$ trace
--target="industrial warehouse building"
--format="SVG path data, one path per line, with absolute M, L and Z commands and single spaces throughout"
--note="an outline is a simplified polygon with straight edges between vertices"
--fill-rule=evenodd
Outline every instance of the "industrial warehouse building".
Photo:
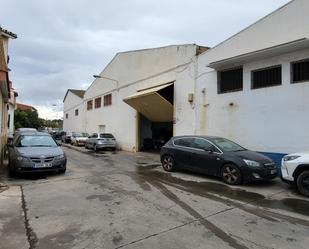
M 309 149 L 309 134 L 306 129 L 309 122 L 309 38 L 309 2 L 305 0 L 294 0 L 218 45 L 210 49 L 193 45 L 172 46 L 154 49 L 119 53 L 115 57 L 86 91 L 83 97 L 72 101 L 67 97 L 64 101 L 64 129 L 70 131 L 74 130 L 92 132 L 112 132 L 123 149 L 136 151 L 142 149 L 148 138 L 156 140 L 174 135 L 194 134 L 222 136 L 233 140 L 250 149 L 267 153 L 275 159 L 279 159 L 284 153 Z M 79 117 L 73 115 L 77 108 Z
M 195 96 L 198 101 L 196 108 L 197 117 L 196 134 L 209 134 L 222 136 L 233 140 L 248 148 L 256 151 L 265 152 L 278 161 L 284 153 L 309 150 L 309 135 L 308 131 L 309 115 L 309 5 L 308 0 L 296 0 L 291 2 L 267 16 L 198 57 L 198 76 Z
M 99 132 L 105 132 L 112 133 L 116 138 L 121 149 L 132 151 L 139 151 L 145 149 L 157 148 L 173 135 L 193 133 L 194 127 L 194 105 L 193 96 L 195 84 L 195 63 L 197 55 L 207 50 L 207 48 L 191 44 L 186 44 L 118 53 L 94 81 L 85 92 L 69 89 L 64 97 L 64 131 L 76 131 L 92 133 Z

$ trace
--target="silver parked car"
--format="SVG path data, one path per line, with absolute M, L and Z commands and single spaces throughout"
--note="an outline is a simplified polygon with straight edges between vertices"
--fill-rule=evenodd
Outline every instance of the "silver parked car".
M 85 148 L 89 149 L 93 149 L 95 151 L 100 150 L 98 149 L 108 148 L 112 150 L 116 150 L 116 140 L 114 136 L 112 134 L 108 133 L 94 133 L 86 140 L 85 147 Z
M 88 140 L 89 135 L 88 133 L 78 132 L 72 132 L 71 139 L 71 144 L 77 146 L 81 145 L 84 146 L 86 142 L 87 138 Z
M 15 175 L 17 173 L 27 172 L 48 171 L 56 171 L 62 173 L 66 172 L 66 156 L 59 144 L 48 134 L 40 132 L 23 132 L 15 136 L 13 142 L 8 146 L 9 156 L 9 171 L 11 175 Z

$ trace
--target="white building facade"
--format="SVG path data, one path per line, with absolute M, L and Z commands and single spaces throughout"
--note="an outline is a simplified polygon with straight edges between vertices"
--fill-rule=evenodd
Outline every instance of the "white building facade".
M 68 89 L 63 101 L 64 105 L 63 107 L 65 111 L 64 110 L 63 125 L 63 130 L 68 131 L 80 132 L 84 132 L 85 130 L 84 109 L 83 98 L 85 91 L 81 90 L 72 89 Z
M 136 151 L 143 147 L 143 140 L 151 135 L 156 122 L 167 123 L 173 131 L 168 135 L 179 135 L 190 134 L 220 136 L 233 140 L 247 148 L 267 154 L 279 163 L 283 154 L 309 149 L 309 134 L 306 130 L 309 119 L 309 14 L 309 0 L 294 0 L 211 49 L 204 48 L 194 45 L 185 45 L 119 53 L 115 57 L 86 91 L 83 99 L 84 115 L 79 129 L 88 132 L 109 132 L 115 135 L 122 149 Z M 160 96 L 166 97 L 170 104 L 160 100 Z M 172 85 L 172 96 L 167 92 Z M 102 98 L 101 103 L 96 102 L 95 98 Z M 64 119 L 64 123 L 72 122 Z M 160 132 L 159 124 L 156 131 Z
M 9 78 L 9 73 L 10 69 L 8 67 L 9 62 L 9 58 L 8 47 L 10 39 L 16 39 L 17 35 L 9 31 L 4 29 L 0 27 L 0 166 L 2 166 L 5 152 L 5 146 L 7 141 L 8 133 L 8 127 L 10 123 L 8 121 L 8 113 L 10 109 L 10 101 L 16 96 L 11 96 L 11 84 Z
M 303 0 L 294 0 L 239 33 L 199 56 L 196 95 L 198 102 L 196 106 L 196 134 L 205 134 L 223 136 L 231 139 L 252 150 L 263 152 L 273 157 L 279 164 L 282 154 L 309 149 L 309 134 L 306 130 L 309 119 L 309 11 L 309 1 Z
M 195 84 L 195 62 L 198 54 L 208 49 L 192 44 L 178 45 L 118 53 L 94 81 L 85 92 L 83 99 L 79 100 L 69 92 L 64 100 L 64 131 L 82 131 L 90 133 L 103 132 L 112 133 L 116 138 L 121 149 L 132 151 L 137 151 L 147 146 L 155 147 L 159 140 L 165 140 L 170 136 L 192 133 L 194 129 L 194 110 L 193 96 Z M 80 122 L 74 117 L 73 112 L 77 107 L 82 118 Z

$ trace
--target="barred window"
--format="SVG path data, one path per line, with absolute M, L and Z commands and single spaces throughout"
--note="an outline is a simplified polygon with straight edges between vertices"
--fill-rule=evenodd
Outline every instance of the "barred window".
M 282 83 L 282 69 L 281 65 L 277 66 L 252 71 L 252 89 L 262 88 L 267 87 L 279 85 L 283 84 Z
M 92 110 L 93 108 L 93 100 L 89 100 L 88 102 L 87 100 L 87 110 Z
M 292 71 L 292 83 L 297 83 L 307 81 L 309 81 L 309 59 L 305 60 L 294 62 L 291 63 Z
M 95 100 L 95 108 L 100 108 L 101 106 L 101 97 L 97 98 Z
M 104 96 L 104 106 L 108 106 L 112 105 L 112 94 L 108 94 Z
M 224 93 L 234 91 L 241 91 L 243 88 L 243 69 L 241 66 L 241 68 L 225 70 L 223 71 L 219 71 L 218 74 L 218 93 Z

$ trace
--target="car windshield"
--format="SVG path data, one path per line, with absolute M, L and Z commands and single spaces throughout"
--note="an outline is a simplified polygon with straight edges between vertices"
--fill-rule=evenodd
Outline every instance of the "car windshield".
M 87 133 L 73 133 L 74 136 L 79 137 L 87 137 L 90 135 Z
M 216 139 L 212 139 L 212 143 L 213 141 L 218 147 L 224 151 L 233 152 L 238 151 L 242 151 L 246 150 L 246 149 L 235 143 L 229 140 L 222 138 L 214 138 Z
M 44 135 L 21 135 L 17 140 L 15 144 L 16 147 L 57 147 L 57 145 L 55 141 L 54 141 L 52 137 Z
M 111 134 L 106 133 L 102 133 L 101 135 L 100 133 L 100 138 L 113 138 L 115 137 Z

